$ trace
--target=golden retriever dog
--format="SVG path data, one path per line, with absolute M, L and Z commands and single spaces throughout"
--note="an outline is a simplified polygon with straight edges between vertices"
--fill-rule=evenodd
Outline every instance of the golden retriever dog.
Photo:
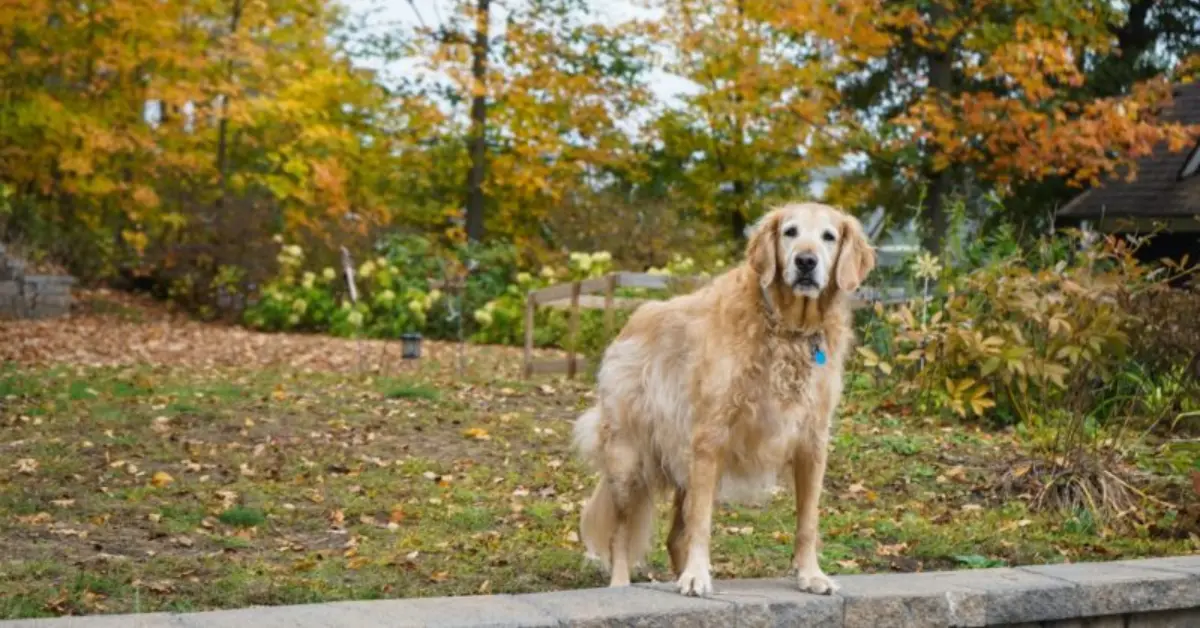
M 581 536 L 590 557 L 601 560 L 611 573 L 610 587 L 629 585 L 631 565 L 637 565 L 651 545 L 656 495 L 674 491 L 674 517 L 667 544 L 681 594 L 711 596 L 710 541 L 714 504 L 717 499 L 743 500 L 774 488 L 779 478 L 795 487 L 796 526 L 793 564 L 801 591 L 829 595 L 838 587 L 818 566 L 818 506 L 826 465 L 831 422 L 843 390 L 843 365 L 853 343 L 851 297 L 875 265 L 875 255 L 857 219 L 828 205 L 796 202 L 771 211 L 753 227 L 744 262 L 692 294 L 642 305 L 607 349 L 599 371 L 597 404 L 575 421 L 575 448 L 601 473 L 599 483 L 581 514 Z

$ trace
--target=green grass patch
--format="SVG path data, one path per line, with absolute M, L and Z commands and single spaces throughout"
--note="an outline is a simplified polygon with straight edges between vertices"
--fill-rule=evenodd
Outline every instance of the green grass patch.
M 260 526 L 265 523 L 266 519 L 265 515 L 259 510 L 239 506 L 235 506 L 220 513 L 218 517 L 219 521 L 227 525 L 242 528 L 248 528 Z
M 404 383 L 397 383 L 386 387 L 384 391 L 385 398 L 394 399 L 415 399 L 436 402 L 442 397 L 438 390 L 428 386 L 418 384 Z
M 586 386 L 560 381 L 527 382 L 456 377 L 452 357 L 443 364 L 429 358 L 418 371 L 375 380 L 360 373 L 300 372 L 224 368 L 0 369 L 0 387 L 8 416 L 27 418 L 0 424 L 5 460 L 35 459 L 38 466 L 29 474 L 0 463 L 0 592 L 0 619 L 124 612 L 178 611 L 339 600 L 526 592 L 604 586 L 606 574 L 583 563 L 578 531 L 580 504 L 594 488 L 595 476 L 575 458 L 569 438 L 577 409 L 591 402 Z M 1080 513 L 1034 513 L 1024 500 L 993 494 L 994 471 L 1024 446 L 1019 436 L 891 414 L 877 407 L 873 389 L 851 389 L 846 413 L 836 426 L 822 507 L 822 566 L 832 574 L 923 571 L 1194 553 L 1185 513 L 1150 504 L 1144 514 L 1151 525 L 1123 537 Z M 713 572 L 717 578 L 780 577 L 790 568 L 795 521 L 793 497 L 786 491 L 758 505 L 721 505 L 713 519 Z M 660 503 L 654 545 L 638 581 L 672 579 L 664 546 L 670 504 Z M 1193 463 L 1179 450 L 1133 452 L 1165 477 Z M 500 372 L 519 361 L 519 353 L 489 347 L 480 373 Z M 99 563 L 96 549 L 123 559 Z

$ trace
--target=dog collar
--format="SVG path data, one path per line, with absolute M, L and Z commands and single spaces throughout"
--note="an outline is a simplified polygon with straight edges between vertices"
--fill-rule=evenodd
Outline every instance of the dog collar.
M 811 333 L 806 333 L 802 331 L 784 329 L 774 307 L 766 286 L 760 284 L 766 318 L 768 322 L 768 328 L 772 333 L 782 336 L 801 337 L 808 336 L 810 343 L 812 360 L 818 367 L 827 364 L 827 356 L 823 346 L 823 333 L 819 331 Z

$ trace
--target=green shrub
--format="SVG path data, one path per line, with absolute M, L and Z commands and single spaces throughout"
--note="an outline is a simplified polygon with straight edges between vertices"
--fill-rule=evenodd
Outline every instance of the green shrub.
M 900 306 L 883 317 L 895 332 L 882 357 L 877 350 L 879 329 L 870 336 L 872 343 L 859 349 L 866 365 L 891 372 L 894 367 L 908 392 L 916 392 L 927 408 L 944 408 L 963 417 L 997 413 L 1002 417 L 1034 424 L 1051 408 L 1084 411 L 1097 394 L 1121 372 L 1130 350 L 1130 332 L 1140 320 L 1128 306 L 1129 297 L 1151 281 L 1137 261 L 1106 246 L 1085 250 L 1072 261 L 1061 260 L 1052 265 L 1039 264 L 1034 255 L 1013 251 L 985 266 L 959 275 L 933 268 L 947 296 L 934 302 L 928 310 L 920 304 Z
M 1045 239 L 1026 247 L 1011 247 L 1003 238 L 994 250 L 974 249 L 976 269 L 942 268 L 927 256 L 913 274 L 931 280 L 943 296 L 922 300 L 888 310 L 877 306 L 874 317 L 865 320 L 860 362 L 920 412 L 953 414 L 965 419 L 986 417 L 996 422 L 1014 424 L 1027 445 L 1028 459 L 1020 452 L 998 484 L 1014 494 L 1033 495 L 1031 506 L 1083 510 L 1098 520 L 1117 521 L 1143 498 L 1129 464 L 1131 448 L 1154 430 L 1174 430 L 1196 411 L 1197 385 L 1187 374 L 1188 352 L 1176 352 L 1165 360 L 1160 316 L 1147 306 L 1147 294 L 1170 294 L 1166 284 L 1191 271 L 1178 266 L 1139 263 L 1129 241 L 1110 237 L 1084 247 L 1078 233 L 1066 238 Z

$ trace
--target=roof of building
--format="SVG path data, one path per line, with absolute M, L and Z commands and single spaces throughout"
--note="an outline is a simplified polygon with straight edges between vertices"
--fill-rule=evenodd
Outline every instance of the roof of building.
M 1188 151 L 1169 152 L 1164 144 L 1151 154 L 1136 161 L 1136 180 L 1126 182 L 1123 177 L 1114 177 L 1074 198 L 1057 213 L 1059 217 L 1083 219 L 1116 218 L 1157 218 L 1190 217 L 1200 213 L 1200 141 Z M 1188 124 L 1200 124 L 1200 82 L 1175 86 L 1173 103 L 1162 112 L 1161 120 Z

